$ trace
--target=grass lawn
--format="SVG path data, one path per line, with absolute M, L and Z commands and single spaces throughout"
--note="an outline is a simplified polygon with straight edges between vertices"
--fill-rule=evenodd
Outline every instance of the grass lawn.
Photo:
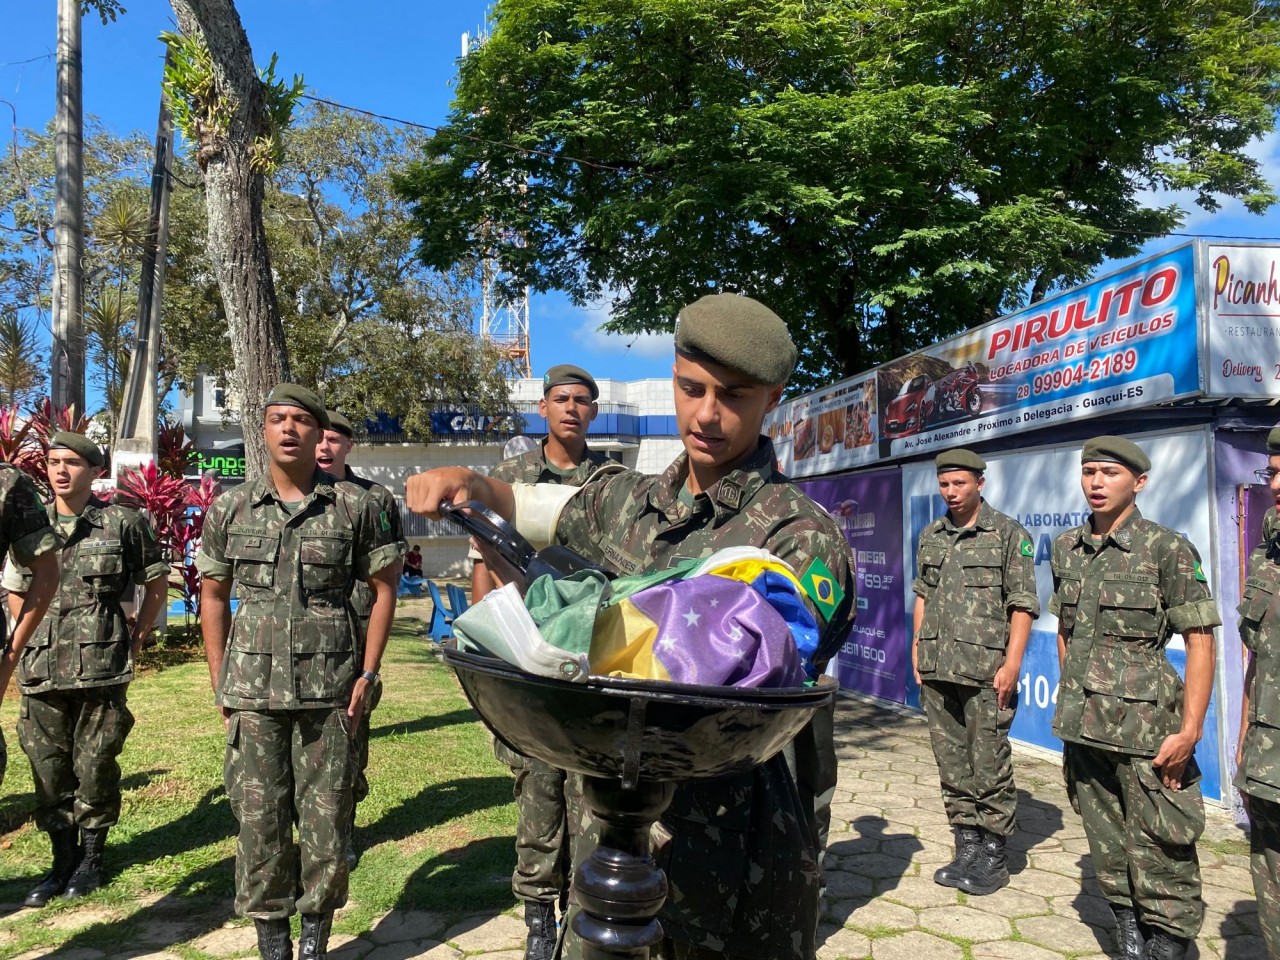
M 359 934 L 390 909 L 428 910 L 458 919 L 486 908 L 505 909 L 514 903 L 510 890 L 516 817 L 509 772 L 492 757 L 489 737 L 429 640 L 419 635 L 420 620 L 398 619 L 383 664 L 384 697 L 372 720 L 369 797 L 359 806 L 356 839 L 363 856 L 350 881 L 350 903 L 335 922 L 335 930 Z M 20 911 L 0 928 L 0 960 L 42 945 L 97 948 L 111 954 L 168 921 L 184 925 L 180 939 L 187 942 L 222 926 L 231 915 L 235 824 L 222 785 L 224 739 L 201 652 L 194 649 L 148 650 L 128 696 L 136 722 L 121 758 L 124 793 L 120 824 L 112 830 L 107 849 L 109 885 L 75 906 L 99 908 L 105 921 L 81 929 L 57 919 L 72 906 L 57 899 L 43 910 Z M 8 772 L 0 792 L 0 917 L 10 913 L 49 866 L 48 837 L 34 827 L 31 773 L 14 731 L 20 700 L 11 689 L 0 711 L 10 755 Z M 207 955 L 188 945 L 172 951 L 193 960 Z

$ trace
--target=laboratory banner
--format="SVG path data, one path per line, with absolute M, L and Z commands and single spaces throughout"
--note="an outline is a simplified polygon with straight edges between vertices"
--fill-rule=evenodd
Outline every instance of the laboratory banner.
M 857 572 L 857 617 L 852 632 L 836 656 L 834 673 L 842 687 L 896 703 L 905 702 L 910 659 L 906 643 L 909 632 L 901 580 L 903 576 L 901 492 L 900 471 L 891 469 L 799 483 L 800 488 L 836 518 L 855 557 Z
M 1078 445 L 987 454 L 984 498 L 996 509 L 1014 518 L 1026 528 L 1034 546 L 1036 577 L 1042 615 L 1035 621 L 1021 668 L 1018 711 L 1010 734 L 1016 740 L 1060 751 L 1062 743 L 1052 734 L 1052 719 L 1058 696 L 1057 621 L 1048 611 L 1052 590 L 1051 555 L 1054 538 L 1088 520 L 1088 510 L 1080 484 Z M 1153 460 L 1148 482 L 1138 501 L 1143 515 L 1187 536 L 1198 549 L 1211 585 L 1215 582 L 1209 510 L 1209 438 L 1205 430 L 1199 428 L 1160 435 L 1139 435 L 1132 437 Z M 909 582 L 915 575 L 915 547 L 923 527 L 946 510 L 937 492 L 936 472 L 930 462 L 905 466 L 902 473 L 904 515 L 902 552 L 906 560 L 902 593 L 904 605 L 913 601 Z M 1197 757 L 1204 775 L 1203 789 L 1206 797 L 1220 799 L 1222 784 L 1219 722 L 1216 697 L 1211 703 Z M 1179 673 L 1185 672 L 1185 652 L 1181 638 L 1175 635 L 1165 653 Z
M 836 472 L 874 463 L 879 458 L 876 379 L 873 374 L 839 382 L 831 387 L 779 405 L 766 420 L 765 431 L 773 440 L 780 469 L 791 477 L 802 477 Z
M 1023 310 L 876 369 L 882 456 L 907 456 L 1027 432 L 1063 421 L 1084 419 L 1149 405 L 1199 392 L 1198 331 L 1195 304 L 1194 246 L 1189 245 L 1041 301 Z
M 1207 392 L 1214 397 L 1274 397 L 1280 390 L 1280 247 L 1259 245 L 1208 245 L 1205 249 L 1203 291 L 1205 322 L 1208 329 Z

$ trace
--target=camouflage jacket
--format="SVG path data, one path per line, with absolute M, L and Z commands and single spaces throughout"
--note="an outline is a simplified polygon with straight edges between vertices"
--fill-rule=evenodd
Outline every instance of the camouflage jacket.
M 1250 555 L 1246 581 L 1241 602 L 1238 607 L 1240 638 L 1252 653 L 1255 673 L 1249 693 L 1250 704 L 1242 758 L 1235 780 L 1235 786 L 1243 792 L 1274 802 L 1280 802 L 1280 611 L 1277 607 L 1277 596 L 1280 592 L 1280 518 L 1272 508 L 1264 520 L 1263 541 Z
M 1057 537 L 1051 558 L 1055 592 L 1050 604 L 1066 640 L 1066 658 L 1061 677 L 1053 730 L 1061 739 L 1130 755 L 1153 757 L 1165 737 L 1181 729 L 1183 683 L 1163 652 L 1171 633 L 1213 628 L 1221 623 L 1196 550 L 1186 538 L 1142 517 L 1137 508 L 1097 546 L 1088 522 Z
M 324 708 L 346 703 L 360 665 L 355 660 L 360 630 L 350 596 L 355 581 L 366 579 L 397 559 L 403 547 L 395 526 L 379 498 L 356 485 L 317 471 L 313 491 L 289 515 L 267 479 L 258 479 L 224 493 L 209 507 L 196 566 L 203 575 L 216 580 L 236 580 L 239 602 L 230 628 L 218 688 L 217 704 L 234 709 L 273 710 Z
M 69 535 L 53 530 L 61 554 L 59 590 L 44 619 L 22 653 L 17 673 L 22 694 L 101 687 L 128 683 L 133 675 L 130 632 L 121 603 L 133 599 L 134 587 L 168 575 L 168 567 L 149 521 L 135 509 L 106 503 L 94 497 L 89 500 Z M 32 574 L 24 567 L 14 567 L 5 575 L 5 587 L 22 593 L 29 588 Z M 56 519 L 56 504 L 49 505 L 46 522 Z
M 510 483 L 547 483 L 580 486 L 601 466 L 613 462 L 606 454 L 588 448 L 584 458 L 570 474 L 566 475 L 553 468 L 545 458 L 545 441 L 536 449 L 505 460 L 496 465 L 489 473 L 490 477 Z
M 992 681 L 1003 660 L 1009 634 L 1010 612 L 1021 609 L 1038 618 L 1040 606 L 1036 590 L 1033 546 L 1024 527 L 983 501 L 974 524 L 968 527 L 956 527 L 948 513 L 929 524 L 921 534 L 917 555 L 917 576 L 911 588 L 924 600 L 924 615 L 919 633 L 918 666 L 921 677 L 969 685 L 984 685 Z
M 345 470 L 345 480 L 358 486 L 379 499 L 381 512 L 387 516 L 392 524 L 394 535 L 400 546 L 400 559 L 407 553 L 407 544 L 403 539 L 401 513 L 397 502 L 389 490 L 376 482 L 355 474 L 348 465 Z M 357 580 L 353 588 L 351 600 L 361 627 L 360 635 L 362 639 L 367 630 L 367 626 L 374 602 L 374 595 L 366 580 Z
M 9 556 L 15 564 L 29 564 L 38 556 L 57 548 L 57 543 L 38 493 L 31 479 L 11 464 L 0 462 L 0 561 Z M 7 618 L 0 615 L 0 652 L 8 651 Z
M 822 634 L 819 655 L 825 659 L 838 649 L 852 626 L 856 584 L 853 559 L 843 535 L 830 516 L 775 470 L 773 445 L 763 437 L 757 450 L 745 463 L 695 499 L 692 510 L 678 499 L 688 473 L 687 456 L 682 454 L 662 475 L 649 475 L 626 471 L 606 474 L 588 483 L 562 512 L 556 537 L 592 560 L 624 574 L 667 567 L 682 559 L 704 557 L 725 546 L 748 545 L 766 548 L 791 565 L 809 593 Z M 804 901 L 805 875 L 817 869 L 811 850 L 796 837 L 807 834 L 795 787 L 781 754 L 755 770 L 742 775 L 678 786 L 671 806 L 661 819 L 655 855 L 667 870 L 672 891 L 661 918 L 664 928 L 677 940 L 688 943 L 718 942 L 726 953 L 773 959 L 813 954 L 812 932 L 796 919 L 814 909 Z

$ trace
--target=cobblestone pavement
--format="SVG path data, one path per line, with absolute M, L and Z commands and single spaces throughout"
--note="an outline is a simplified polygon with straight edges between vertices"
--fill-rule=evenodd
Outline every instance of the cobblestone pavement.
M 1105 957 L 1110 946 L 1110 911 L 1095 885 L 1082 827 L 1066 802 L 1059 765 L 1034 754 L 1014 753 L 1020 799 L 1018 832 L 1010 843 L 1011 885 L 993 896 L 977 898 L 932 883 L 931 872 L 951 858 L 952 849 L 924 721 L 845 697 L 838 708 L 837 739 L 841 765 L 827 864 L 827 901 L 819 938 L 818 960 L 1052 960 Z M 524 926 L 516 911 L 476 915 L 457 924 L 424 910 L 406 909 L 385 914 L 360 936 L 334 935 L 331 960 L 443 960 L 480 955 L 497 960 L 523 958 Z M 1206 917 L 1197 956 L 1235 960 L 1266 957 L 1258 931 L 1244 835 L 1220 809 L 1210 807 L 1206 834 L 1200 845 Z M 153 922 L 134 950 L 114 955 L 133 960 L 182 960 L 195 957 L 236 958 L 255 956 L 253 928 L 233 923 L 190 940 L 191 921 L 178 916 Z M 49 921 L 76 928 L 111 921 L 111 908 L 95 905 L 60 913 Z M 22 954 L 18 960 L 55 955 L 68 960 L 105 960 L 106 952 L 76 947 L 57 954 L 38 951 Z M 0 947 L 5 943 L 6 919 L 18 906 L 0 904 Z

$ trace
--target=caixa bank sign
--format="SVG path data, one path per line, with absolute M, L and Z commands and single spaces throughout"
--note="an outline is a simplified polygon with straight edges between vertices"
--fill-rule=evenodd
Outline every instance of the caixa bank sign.
M 487 433 L 512 434 L 519 432 L 521 425 L 520 416 L 511 413 L 492 415 L 471 411 L 455 409 L 447 409 L 431 412 L 431 426 L 433 434 L 466 435 Z

